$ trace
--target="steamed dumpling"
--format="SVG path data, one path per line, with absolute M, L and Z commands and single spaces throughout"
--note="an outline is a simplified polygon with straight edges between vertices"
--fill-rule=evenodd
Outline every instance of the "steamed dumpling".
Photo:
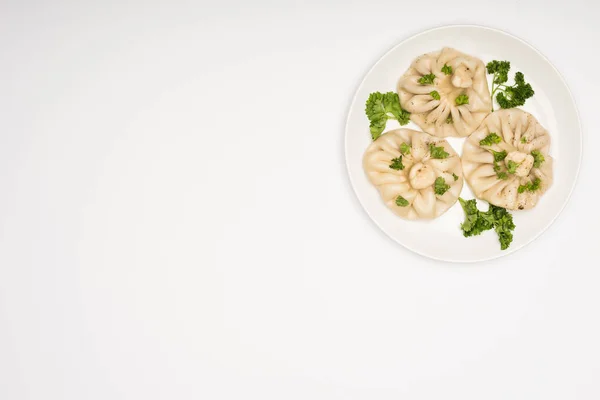
M 483 199 L 494 205 L 514 210 L 530 209 L 535 206 L 540 198 L 552 184 L 553 176 L 552 168 L 553 160 L 548 154 L 550 143 L 550 137 L 548 133 L 532 115 L 519 109 L 504 109 L 492 113 L 485 119 L 479 129 L 466 140 L 463 148 L 462 161 L 465 177 L 476 197 Z
M 407 129 L 398 129 L 384 133 L 368 147 L 363 160 L 364 169 L 371 183 L 377 187 L 386 205 L 400 217 L 408 219 L 430 219 L 438 217 L 451 207 L 457 200 L 463 185 L 462 172 L 460 158 L 448 142 L 425 133 Z
M 400 79 L 398 83 L 398 91 L 402 107 L 411 113 L 411 120 L 421 127 L 424 131 L 439 137 L 466 137 L 474 131 L 491 111 L 492 105 L 490 94 L 487 83 L 485 65 L 480 59 L 467 55 L 451 48 L 445 48 L 440 51 L 425 54 L 416 58 L 408 70 Z

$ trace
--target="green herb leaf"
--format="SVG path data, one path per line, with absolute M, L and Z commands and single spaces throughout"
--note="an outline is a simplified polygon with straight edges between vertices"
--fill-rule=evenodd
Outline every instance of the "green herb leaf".
M 493 225 L 493 216 L 489 215 L 478 210 L 476 204 L 476 199 L 468 200 L 466 201 L 459 197 L 459 201 L 465 213 L 465 219 L 461 226 L 464 236 L 468 237 L 480 235 L 484 231 L 492 229 Z
M 418 83 L 425 85 L 428 84 L 432 84 L 434 83 L 435 75 L 432 73 L 425 75 L 420 78 L 419 77 Z
M 520 143 L 526 144 L 527 142 L 527 137 L 523 136 L 522 136 L 520 140 L 522 142 Z
M 510 159 L 507 163 L 507 171 L 511 174 L 515 174 L 516 170 L 520 164 L 521 163 L 517 163 L 511 160 Z
M 515 73 L 515 84 L 511 86 L 505 85 L 508 80 L 508 73 L 510 69 L 510 62 L 506 61 L 500 61 L 494 60 L 487 64 L 487 70 L 488 74 L 494 74 L 492 85 L 492 99 L 496 93 L 496 99 L 501 108 L 512 108 L 524 105 L 527 99 L 531 98 L 535 93 L 530 84 L 525 82 L 524 75 L 520 72 Z
M 431 157 L 435 159 L 444 159 L 448 157 L 449 153 L 445 151 L 443 147 L 441 146 L 436 146 L 432 143 L 431 142 L 429 146 Z
M 444 178 L 440 176 L 441 177 L 436 178 L 436 179 L 434 183 L 434 190 L 435 194 L 440 195 L 440 196 L 444 194 L 449 190 L 450 186 L 446 184 Z
M 531 154 L 534 158 L 534 160 L 533 167 L 538 169 L 545 160 L 545 158 L 541 152 L 537 150 L 533 150 L 531 153 Z
M 501 248 L 503 250 L 507 249 L 510 245 L 513 239 L 513 234 L 512 232 L 515 228 L 512 215 L 505 209 L 490 204 L 487 212 L 483 212 L 477 209 L 475 198 L 467 201 L 459 197 L 459 201 L 465 213 L 465 219 L 461 226 L 464 236 L 469 237 L 478 235 L 487 230 L 494 229 L 498 236 Z
M 370 131 L 373 140 L 376 140 L 384 130 L 388 119 L 394 119 L 398 121 L 400 125 L 407 125 L 410 119 L 410 113 L 409 113 L 401 108 L 398 94 L 393 92 L 388 92 L 384 94 L 379 92 L 375 92 L 370 94 L 366 104 L 365 112 L 370 122 Z
M 468 95 L 464 94 L 460 94 L 455 100 L 455 103 L 457 106 L 467 104 L 469 104 L 469 99 Z
M 526 191 L 533 192 L 541 188 L 541 182 L 540 178 L 536 178 L 531 182 L 527 183 L 524 185 L 520 185 L 518 188 L 518 193 L 522 193 Z
M 456 181 L 460 178 L 454 173 L 452 173 L 452 174 L 454 181 Z
M 444 65 L 441 69 L 442 72 L 446 75 L 451 75 L 453 71 L 452 67 L 445 64 Z
M 403 142 L 400 146 L 400 152 L 405 155 L 407 155 L 411 153 L 411 148 L 407 143 Z
M 506 171 L 503 171 L 501 165 L 497 163 L 499 162 L 494 161 L 493 168 L 498 178 L 504 180 L 508 178 L 508 175 Z
M 495 144 L 501 143 L 502 139 L 500 136 L 493 132 L 492 132 L 478 143 L 482 146 L 491 146 Z
M 507 152 L 503 150 L 503 151 L 498 152 L 490 149 L 488 149 L 493 155 L 495 163 L 496 162 L 503 161 L 506 157 L 507 156 Z
M 405 167 L 402 162 L 402 156 L 397 157 L 399 158 L 393 158 L 391 161 L 391 165 L 390 163 L 389 168 L 396 170 L 403 170 Z
M 495 206 L 490 204 L 490 207 L 488 213 L 491 213 L 494 217 L 494 229 L 498 236 L 501 247 L 501 251 L 507 249 L 510 245 L 513 239 L 513 234 L 512 232 L 515 228 L 512 215 L 505 209 L 500 207 Z
M 493 83 L 496 84 L 502 84 L 508 81 L 508 73 L 510 69 L 510 62 L 506 61 L 499 61 L 495 60 L 488 63 L 486 67 L 488 74 L 494 74 Z
M 452 124 L 453 122 L 453 118 L 451 114 L 447 117 L 447 118 L 445 122 L 448 124 Z
M 439 92 L 434 90 L 435 91 L 430 92 L 431 97 L 436 100 L 440 100 L 441 97 L 440 96 Z
M 395 201 L 396 205 L 401 207 L 405 207 L 409 205 L 408 199 L 407 201 L 404 197 L 400 196 L 398 196 Z

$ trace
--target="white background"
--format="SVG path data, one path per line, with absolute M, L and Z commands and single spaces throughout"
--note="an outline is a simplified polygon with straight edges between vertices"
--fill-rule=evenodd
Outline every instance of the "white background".
M 350 399 L 551 400 L 600 398 L 600 355 L 598 231 L 598 171 L 593 168 L 599 143 L 598 107 L 600 103 L 598 5 L 590 1 L 571 0 L 558 7 L 547 1 L 349 1 L 263 2 L 76 1 L 32 2 L 3 0 L 0 7 L 0 399 L 208 399 Z M 578 103 L 584 131 L 584 158 L 578 185 L 562 215 L 544 235 L 521 251 L 491 262 L 462 266 L 431 261 L 410 253 L 387 238 L 365 215 L 350 187 L 343 158 L 343 129 L 352 94 L 371 65 L 393 45 L 418 31 L 448 23 L 476 23 L 503 29 L 532 43 L 562 71 Z

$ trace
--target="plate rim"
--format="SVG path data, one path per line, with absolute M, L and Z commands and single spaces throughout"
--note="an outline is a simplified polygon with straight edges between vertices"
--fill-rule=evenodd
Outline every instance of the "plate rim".
M 372 222 L 389 238 L 406 249 L 422 257 L 436 261 L 456 264 L 461 263 L 474 263 L 488 261 L 511 255 L 527 246 L 548 230 L 563 212 L 569 202 L 578 183 L 583 157 L 583 144 L 584 138 L 579 110 L 572 92 L 564 77 L 552 62 L 532 44 L 512 34 L 500 29 L 478 24 L 447 24 L 424 30 L 405 38 L 393 46 L 383 54 L 377 60 L 366 73 L 356 88 L 347 113 L 344 134 L 344 150 L 346 170 L 352 189 L 362 208 Z M 532 50 L 548 63 L 560 79 L 569 94 L 569 98 L 574 108 L 577 121 L 577 126 L 580 139 L 579 156 L 574 179 L 566 197 L 558 212 L 551 218 L 541 230 L 527 241 L 505 253 L 501 253 L 478 259 L 446 259 L 421 252 L 401 242 L 387 232 L 373 217 L 362 201 L 350 170 L 348 143 L 348 133 L 351 112 L 357 100 L 358 93 L 363 86 L 367 78 L 378 65 L 391 53 L 408 41 L 432 32 L 449 28 L 476 28 L 490 31 L 507 36 L 520 42 Z

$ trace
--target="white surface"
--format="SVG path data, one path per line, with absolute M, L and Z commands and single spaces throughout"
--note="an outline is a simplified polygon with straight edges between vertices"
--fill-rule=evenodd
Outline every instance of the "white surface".
M 345 136 L 346 161 L 352 185 L 365 211 L 382 230 L 394 240 L 417 253 L 438 260 L 458 262 L 476 262 L 504 256 L 516 251 L 540 235 L 556 218 L 567 202 L 577 178 L 581 159 L 582 146 L 580 125 L 576 108 L 568 88 L 560 75 L 545 57 L 523 41 L 498 30 L 476 26 L 456 25 L 429 30 L 407 39 L 386 53 L 367 74 L 357 91 L 349 112 Z M 378 190 L 369 181 L 364 171 L 363 162 L 364 153 L 372 141 L 369 131 L 369 123 L 364 111 L 366 100 L 371 92 L 396 91 L 398 78 L 405 72 L 416 57 L 426 53 L 439 50 L 444 47 L 451 47 L 484 60 L 484 64 L 492 60 L 511 60 L 511 69 L 509 77 L 512 81 L 515 72 L 521 71 L 537 93 L 521 109 L 532 113 L 551 134 L 550 154 L 554 159 L 554 181 L 552 186 L 533 210 L 512 212 L 516 227 L 512 244 L 507 250 L 501 250 L 497 236 L 493 231 L 467 239 L 463 237 L 459 227 L 464 218 L 464 213 L 458 202 L 439 218 L 429 221 L 405 221 L 393 214 L 382 200 Z M 456 138 L 449 141 L 458 154 L 462 154 L 464 138 Z M 460 196 L 466 199 L 475 198 L 466 182 Z M 387 131 L 401 126 L 396 121 L 388 121 Z M 404 127 L 422 131 L 417 125 L 411 122 Z M 487 202 L 478 201 L 480 209 L 487 210 Z M 491 92 L 491 74 L 488 78 Z
M 561 7 L 545 2 L 430 1 L 426 6 L 398 1 L 281 3 L 277 2 L 68 2 L 52 2 L 3 1 L 0 6 L 0 186 L 0 398 L 14 400 L 159 399 L 360 400 L 383 399 L 440 400 L 586 400 L 600 398 L 600 354 L 598 234 L 596 150 L 600 147 L 598 104 L 600 84 L 593 76 L 599 63 L 596 3 L 574 0 Z M 464 266 L 434 262 L 409 252 L 387 238 L 365 215 L 348 182 L 343 153 L 343 130 L 352 95 L 369 68 L 393 45 L 427 27 L 460 22 L 500 27 L 530 42 L 551 59 L 570 85 L 581 114 L 584 133 L 584 157 L 579 181 L 569 205 L 545 234 L 519 252 L 494 261 Z

